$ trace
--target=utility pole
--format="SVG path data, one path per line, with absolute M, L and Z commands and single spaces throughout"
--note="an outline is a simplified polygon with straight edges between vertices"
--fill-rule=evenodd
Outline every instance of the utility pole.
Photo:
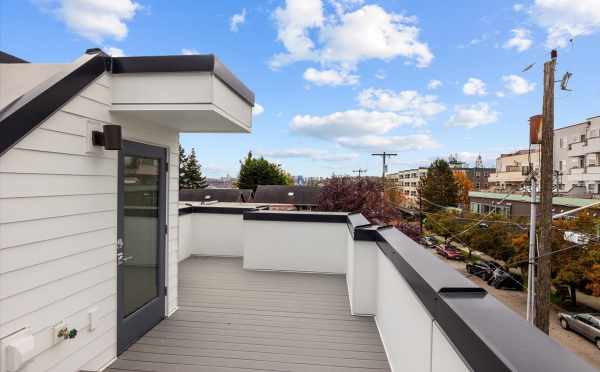
M 359 178 L 360 178 L 362 174 L 367 172 L 367 169 L 360 169 L 360 168 L 356 170 L 351 171 L 354 173 L 357 173 Z
M 542 133 L 540 189 L 541 193 L 540 200 L 541 211 L 540 216 L 540 235 L 535 286 L 536 290 L 534 303 L 535 309 L 534 325 L 548 335 L 549 331 L 550 289 L 551 283 L 551 239 L 552 217 L 553 171 L 553 142 L 554 120 L 554 96 L 555 72 L 557 56 L 557 51 L 552 49 L 551 60 L 544 63 L 544 84 L 543 107 L 542 113 L 543 117 Z
M 537 204 L 536 195 L 536 176 L 533 167 L 530 168 L 531 191 L 530 214 L 529 246 L 528 263 L 527 307 L 527 319 L 532 326 L 534 325 L 535 313 L 534 299 L 535 297 L 535 267 L 536 245 L 536 202 Z
M 386 153 L 385 151 L 382 153 L 375 153 L 371 155 L 374 156 L 378 156 L 382 157 L 382 181 L 385 185 L 385 176 L 387 169 L 386 159 L 389 157 L 397 156 L 397 153 Z
M 381 153 L 373 153 L 372 156 L 378 156 L 382 157 L 382 190 L 381 194 L 382 210 L 382 219 L 385 205 L 385 176 L 387 169 L 386 159 L 389 157 L 397 156 L 397 153 L 386 153 L 385 151 Z

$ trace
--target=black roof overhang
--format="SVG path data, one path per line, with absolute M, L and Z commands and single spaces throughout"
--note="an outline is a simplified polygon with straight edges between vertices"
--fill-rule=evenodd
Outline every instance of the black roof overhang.
M 34 129 L 75 95 L 104 72 L 109 71 L 115 74 L 124 73 L 204 71 L 212 72 L 239 96 L 251 105 L 254 105 L 255 94 L 248 88 L 213 55 L 190 55 L 134 57 L 110 57 L 99 49 L 90 49 L 86 51 L 87 56 L 67 70 L 60 72 L 17 99 L 0 111 L 0 157 L 16 143 Z

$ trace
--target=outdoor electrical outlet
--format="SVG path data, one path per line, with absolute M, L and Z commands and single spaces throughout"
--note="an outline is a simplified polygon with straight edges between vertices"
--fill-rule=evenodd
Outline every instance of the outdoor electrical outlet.
M 65 323 L 66 322 L 62 321 L 58 323 L 53 327 L 53 345 L 56 345 L 62 342 L 64 339 L 63 337 L 59 335 L 63 330 L 67 328 Z

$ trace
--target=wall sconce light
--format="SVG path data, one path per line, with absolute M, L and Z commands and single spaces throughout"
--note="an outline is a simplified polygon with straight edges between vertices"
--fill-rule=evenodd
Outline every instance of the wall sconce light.
M 117 125 L 103 125 L 103 131 L 92 131 L 92 144 L 95 146 L 103 146 L 107 150 L 121 150 L 122 143 L 122 139 L 121 126 Z

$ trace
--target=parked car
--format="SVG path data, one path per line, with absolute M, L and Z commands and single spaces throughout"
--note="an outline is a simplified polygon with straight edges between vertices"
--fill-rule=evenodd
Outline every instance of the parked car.
M 490 279 L 496 269 L 501 268 L 501 265 L 493 261 L 480 260 L 476 262 L 466 262 L 466 271 L 471 274 L 477 276 L 486 281 Z
M 492 275 L 487 281 L 487 283 L 497 289 L 502 289 L 523 290 L 523 278 L 519 275 L 510 273 L 505 271 L 498 267 L 492 274 Z
M 428 236 L 424 236 L 426 237 L 421 238 L 420 242 L 423 246 L 428 247 L 430 248 L 435 246 L 437 243 L 437 242 L 434 237 Z
M 448 259 L 459 260 L 464 260 L 464 257 L 462 253 L 457 249 L 449 245 L 445 244 L 441 244 L 437 246 L 436 247 L 436 253 Z
M 594 342 L 596 346 L 600 349 L 600 313 L 579 313 L 573 314 L 563 313 L 559 313 L 559 320 L 561 327 L 567 330 L 571 330 Z

